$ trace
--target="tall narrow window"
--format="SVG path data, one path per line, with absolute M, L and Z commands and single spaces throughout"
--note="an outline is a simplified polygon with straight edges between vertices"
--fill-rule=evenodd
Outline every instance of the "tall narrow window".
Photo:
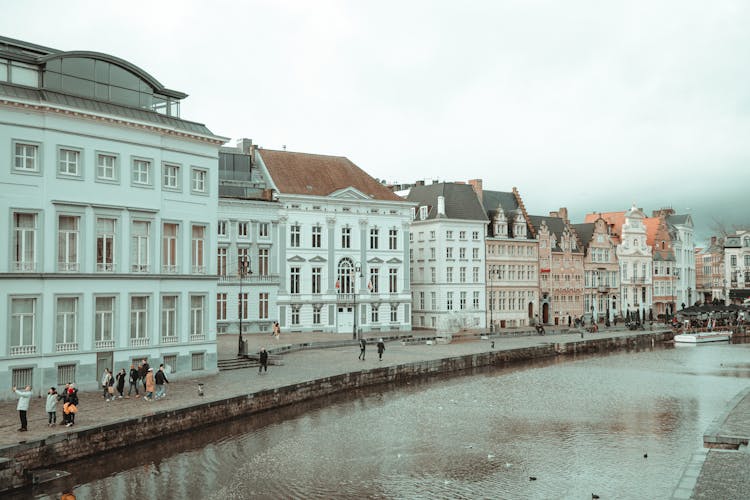
M 227 221 L 225 220 L 219 220 L 217 223 L 217 235 L 220 236 L 227 236 Z
M 389 293 L 398 293 L 398 268 L 389 268 Z
M 321 323 L 321 314 L 322 306 L 318 304 L 314 304 L 313 307 L 313 324 L 316 325 L 320 325 Z
M 113 337 L 114 339 L 114 297 L 96 297 L 95 302 L 95 346 L 97 349 L 114 347 Z
M 322 267 L 312 267 L 312 294 L 320 294 L 322 291 L 321 287 L 322 279 L 321 281 L 322 271 Z
M 80 218 L 76 216 L 59 216 L 58 239 L 58 267 L 60 271 L 77 271 L 79 268 L 78 257 L 79 225 Z
M 100 272 L 110 272 L 114 271 L 115 248 L 114 244 L 115 236 L 115 219 L 107 218 L 97 218 L 96 221 L 96 246 L 96 269 Z
M 300 247 L 300 226 L 296 224 L 290 226 L 290 247 Z
M 258 267 L 257 271 L 259 275 L 265 276 L 269 274 L 269 248 L 260 248 L 258 251 Z
M 135 296 L 131 298 L 130 321 L 130 340 L 132 346 L 148 345 L 148 296 Z
M 217 320 L 227 320 L 227 293 L 217 293 L 217 313 L 216 311 Z
M 161 312 L 161 343 L 170 343 L 177 342 L 177 296 L 170 295 L 162 297 Z
M 149 272 L 149 255 L 150 223 L 146 221 L 133 221 L 131 228 L 131 270 L 134 272 Z
M 164 223 L 162 233 L 162 272 L 167 273 L 176 273 L 178 270 L 177 258 L 178 254 L 178 224 L 170 223 Z
M 380 305 L 378 304 L 373 304 L 371 307 L 371 322 L 374 323 L 378 323 L 379 321 L 379 309 Z
M 59 352 L 76 351 L 78 348 L 76 341 L 76 333 L 78 306 L 78 297 L 58 297 L 56 307 L 56 323 L 55 327 L 56 351 Z
M 300 274 L 301 268 L 296 266 L 290 268 L 290 294 L 300 294 Z
M 199 295 L 194 295 L 190 297 L 191 303 L 191 325 L 190 329 L 191 335 L 191 340 L 198 341 L 204 339 L 205 331 L 204 297 Z
M 349 227 L 344 227 L 342 228 L 341 237 L 341 248 L 342 248 L 346 249 L 351 248 L 351 228 Z
M 238 318 L 241 318 L 243 320 L 248 320 L 248 293 L 242 293 L 238 295 Z
M 266 292 L 260 292 L 259 295 L 259 304 L 258 315 L 259 319 L 268 319 L 269 315 L 268 313 L 269 309 L 269 294 Z
M 398 304 L 391 304 L 390 307 L 390 321 L 393 322 L 397 322 L 398 320 Z
M 379 247 L 379 229 L 377 228 L 371 228 L 370 233 L 370 249 L 378 249 Z
M 291 307 L 291 324 L 295 326 L 300 324 L 300 313 L 301 305 L 299 304 L 293 304 Z
M 312 227 L 312 248 L 321 248 L 322 238 L 322 227 L 318 225 Z
M 245 221 L 241 222 L 237 222 L 238 233 L 238 237 L 243 238 L 247 238 L 249 235 L 249 222 Z
M 258 225 L 258 236 L 261 238 L 267 238 L 269 235 L 269 223 L 265 222 L 260 222 Z
M 243 277 L 251 271 L 250 263 L 249 248 L 245 247 L 238 247 L 237 250 L 238 261 L 237 262 L 237 276 Z
M 397 234 L 398 234 L 396 229 L 390 229 L 389 232 L 389 250 L 397 250 L 397 240 L 398 242 Z
M 379 293 L 379 268 L 371 268 L 369 274 L 369 281 L 367 285 L 370 292 L 375 293 Z
M 217 248 L 217 274 L 220 276 L 227 276 L 227 247 Z
M 35 346 L 36 298 L 11 298 L 11 320 L 10 343 L 10 355 L 33 354 L 36 350 Z
M 205 234 L 206 230 L 205 226 L 194 225 L 192 228 L 192 272 L 195 274 L 205 274 L 206 271 L 204 251 L 205 247 Z
M 15 271 L 32 271 L 36 270 L 35 260 L 36 256 L 36 231 L 37 215 L 32 213 L 13 213 L 13 220 L 14 228 L 13 239 L 14 262 L 13 265 Z

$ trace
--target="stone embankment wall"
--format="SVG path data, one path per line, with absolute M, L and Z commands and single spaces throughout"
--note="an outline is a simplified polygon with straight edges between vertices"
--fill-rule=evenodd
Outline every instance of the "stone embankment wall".
M 0 458 L 10 459 L 0 466 L 0 491 L 31 483 L 33 470 L 46 468 L 130 445 L 135 441 L 145 441 L 260 412 L 310 399 L 354 389 L 488 366 L 501 366 L 518 362 L 562 355 L 603 352 L 651 346 L 673 338 L 673 332 L 666 331 L 611 338 L 588 338 L 577 342 L 553 343 L 534 347 L 494 351 L 364 370 L 318 379 L 230 398 L 205 402 L 201 404 L 179 409 L 161 411 L 129 421 L 116 421 L 108 424 L 50 436 L 45 439 L 0 448 Z M 122 433 L 123 426 L 135 424 L 139 433 Z

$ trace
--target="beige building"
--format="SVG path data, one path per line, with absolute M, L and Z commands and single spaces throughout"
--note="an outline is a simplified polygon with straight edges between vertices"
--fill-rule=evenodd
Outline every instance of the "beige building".
M 584 268 L 584 299 L 583 308 L 587 316 L 595 318 L 597 322 L 612 321 L 617 313 L 617 301 L 619 293 L 619 267 L 616 252 L 616 244 L 611 237 L 608 223 L 602 217 L 598 217 L 594 222 L 572 225 L 583 245 L 585 253 L 583 264 Z

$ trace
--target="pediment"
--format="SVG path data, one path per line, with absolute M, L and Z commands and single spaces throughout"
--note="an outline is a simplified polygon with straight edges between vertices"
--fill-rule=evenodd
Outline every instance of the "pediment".
M 306 259 L 298 255 L 296 255 L 287 259 L 288 262 L 297 262 L 301 263 L 302 262 L 306 262 Z
M 401 264 L 402 262 L 403 261 L 395 257 L 390 259 L 386 262 L 389 264 Z
M 365 200 L 369 200 L 371 198 L 355 188 L 351 187 L 347 187 L 333 192 L 328 195 L 329 197 L 339 199 Z
M 309 258 L 309 262 L 315 263 L 319 263 L 326 262 L 327 260 L 321 256 L 316 256 L 310 259 Z
M 381 259 L 377 257 L 376 257 L 369 259 L 367 262 L 370 264 L 381 264 L 385 262 Z

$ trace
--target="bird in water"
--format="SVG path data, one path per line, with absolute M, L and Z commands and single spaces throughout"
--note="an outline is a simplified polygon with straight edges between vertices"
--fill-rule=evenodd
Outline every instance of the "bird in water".
M 529 479 L 530 481 L 534 481 L 538 479 L 537 478 L 533 476 L 530 476 Z
M 646 453 L 645 452 L 643 456 L 644 460 L 646 458 L 648 458 L 648 454 Z
M 600 498 L 599 495 L 597 495 L 593 493 L 592 494 L 592 500 L 595 500 Z

